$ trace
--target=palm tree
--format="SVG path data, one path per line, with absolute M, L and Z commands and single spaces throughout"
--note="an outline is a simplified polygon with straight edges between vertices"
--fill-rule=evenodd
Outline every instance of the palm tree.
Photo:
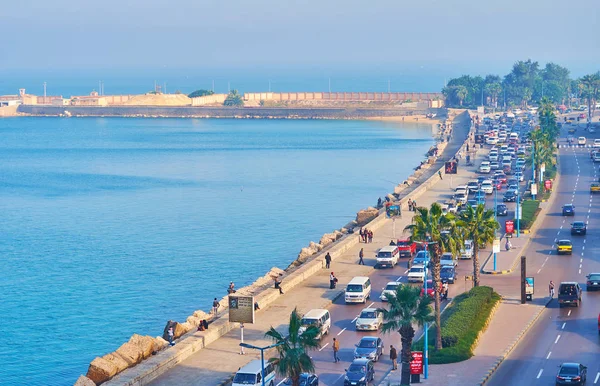
M 582 88 L 582 96 L 586 97 L 588 108 L 588 117 L 592 118 L 592 106 L 597 99 L 599 95 L 600 83 L 600 73 L 596 73 L 583 76 L 580 81 Z
M 463 103 L 463 102 L 466 98 L 468 94 L 468 90 L 465 86 L 459 85 L 454 90 L 455 96 L 459 101 L 460 106 L 462 107 Z
M 431 314 L 431 300 L 429 296 L 421 296 L 419 288 L 407 285 L 402 285 L 397 288 L 395 294 L 386 294 L 389 309 L 379 309 L 383 314 L 384 323 L 381 330 L 385 333 L 396 331 L 400 334 L 402 347 L 400 355 L 401 363 L 401 385 L 410 385 L 410 372 L 411 350 L 415 332 L 414 326 L 422 327 L 426 323 L 432 322 L 434 318 Z
M 486 210 L 484 204 L 478 204 L 475 208 L 472 206 L 467 206 L 466 210 L 460 214 L 456 223 L 458 227 L 462 229 L 464 235 L 473 241 L 473 274 L 474 286 L 479 286 L 480 267 L 479 260 L 479 246 L 494 242 L 496 229 L 500 226 L 494 217 L 494 212 L 491 208 Z
M 441 332 L 441 311 L 439 287 L 441 281 L 440 276 L 441 267 L 440 264 L 441 255 L 445 252 L 451 252 L 453 256 L 457 255 L 464 243 L 454 222 L 454 216 L 449 213 L 445 215 L 442 213 L 442 209 L 439 203 L 433 203 L 429 209 L 422 207 L 417 208 L 417 213 L 413 216 L 411 225 L 406 226 L 404 230 L 411 233 L 410 240 L 417 242 L 424 243 L 429 246 L 432 277 L 433 286 L 434 290 L 436 330 L 436 349 L 442 349 Z
M 287 337 L 283 335 L 272 327 L 265 334 L 266 337 L 270 337 L 274 342 L 278 344 L 277 349 L 279 356 L 278 358 L 272 358 L 268 361 L 275 363 L 276 372 L 281 376 L 289 378 L 292 382 L 292 386 L 299 386 L 299 377 L 304 372 L 314 372 L 314 363 L 311 357 L 307 353 L 308 350 L 314 349 L 320 347 L 320 342 L 318 337 L 320 333 L 319 328 L 313 325 L 307 327 L 304 332 L 300 332 L 302 317 L 295 308 L 290 315 L 290 318 Z

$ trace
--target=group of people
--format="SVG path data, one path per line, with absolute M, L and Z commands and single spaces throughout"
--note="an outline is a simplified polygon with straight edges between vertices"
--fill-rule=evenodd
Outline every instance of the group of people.
M 365 243 L 372 243 L 374 235 L 372 231 L 365 228 L 366 229 L 361 228 L 359 232 L 360 237 L 359 242 L 361 241 Z
M 411 211 L 416 212 L 417 205 L 416 200 L 413 201 L 410 197 L 407 202 L 408 206 L 408 210 Z

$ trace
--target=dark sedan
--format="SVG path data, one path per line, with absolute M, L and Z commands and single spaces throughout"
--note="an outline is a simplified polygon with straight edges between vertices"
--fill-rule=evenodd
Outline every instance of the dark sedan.
M 365 358 L 371 360 L 375 362 L 383 355 L 383 342 L 381 338 L 374 336 L 364 336 L 356 346 L 354 353 L 354 358 Z
M 441 282 L 444 283 L 454 284 L 455 283 L 456 275 L 454 267 L 450 266 L 443 266 L 442 268 L 441 266 L 440 276 Z
M 346 371 L 344 379 L 344 386 L 366 386 L 373 381 L 374 377 L 374 365 L 372 361 L 367 359 L 359 358 L 361 359 L 355 359 Z
M 503 202 L 516 202 L 517 196 L 516 192 L 512 191 L 508 191 L 504 194 L 503 198 Z
M 496 209 L 497 215 L 498 216 L 507 216 L 508 214 L 508 210 L 507 205 L 503 204 L 498 204 Z
M 562 215 L 565 216 L 575 216 L 574 207 L 572 204 L 567 204 L 563 206 L 562 211 Z
M 560 367 L 559 371 L 556 378 L 556 385 L 584 385 L 586 381 L 587 373 L 587 367 L 581 364 L 577 363 L 563 363 Z
M 576 221 L 571 224 L 571 235 L 586 235 L 587 231 L 587 227 L 584 221 Z
M 590 273 L 587 277 L 586 287 L 588 291 L 596 290 L 600 289 L 600 273 Z

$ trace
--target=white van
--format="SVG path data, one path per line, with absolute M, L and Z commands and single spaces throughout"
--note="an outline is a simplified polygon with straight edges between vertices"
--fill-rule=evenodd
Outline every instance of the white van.
M 319 339 L 325 335 L 329 334 L 330 329 L 331 325 L 331 320 L 329 311 L 325 309 L 314 309 L 309 311 L 302 317 L 301 322 L 300 333 L 303 333 L 308 327 L 313 325 L 319 328 L 320 332 L 318 336 Z
M 378 251 L 376 257 L 377 262 L 376 267 L 380 268 L 388 266 L 392 268 L 398 263 L 399 255 L 399 251 L 397 246 L 385 246 Z
M 260 360 L 254 360 L 241 368 L 240 368 L 233 379 L 232 386 L 262 386 L 262 369 Z M 269 362 L 264 362 L 264 368 L 265 380 L 264 384 L 270 386 L 274 386 L 275 374 L 275 368 L 273 364 Z
M 370 298 L 371 290 L 371 283 L 369 277 L 362 277 L 354 277 L 347 285 L 345 292 L 345 303 L 365 303 Z

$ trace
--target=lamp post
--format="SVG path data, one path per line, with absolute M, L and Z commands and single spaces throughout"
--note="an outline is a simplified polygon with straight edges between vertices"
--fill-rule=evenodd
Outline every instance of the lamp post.
M 424 379 L 428 379 L 428 323 L 425 323 L 424 328 Z M 428 244 L 437 244 L 434 242 L 418 242 L 419 244 L 423 244 L 425 247 L 425 254 L 424 277 L 424 296 L 428 296 L 427 293 L 427 280 L 429 260 L 429 255 Z
M 494 193 L 495 191 L 494 200 L 494 218 L 496 222 L 497 220 L 497 187 L 495 183 L 494 186 Z M 496 270 L 496 259 L 497 255 L 495 251 L 493 253 L 493 268 L 495 272 Z M 496 229 L 495 231 L 495 239 L 496 237 Z
M 261 354 L 261 372 L 262 386 L 265 386 L 265 381 L 264 360 L 264 351 L 277 346 L 284 344 L 284 342 L 280 342 L 275 344 L 274 344 L 264 347 L 260 347 L 252 345 L 245 343 L 240 343 L 239 345 L 243 348 L 255 349 L 260 350 Z

